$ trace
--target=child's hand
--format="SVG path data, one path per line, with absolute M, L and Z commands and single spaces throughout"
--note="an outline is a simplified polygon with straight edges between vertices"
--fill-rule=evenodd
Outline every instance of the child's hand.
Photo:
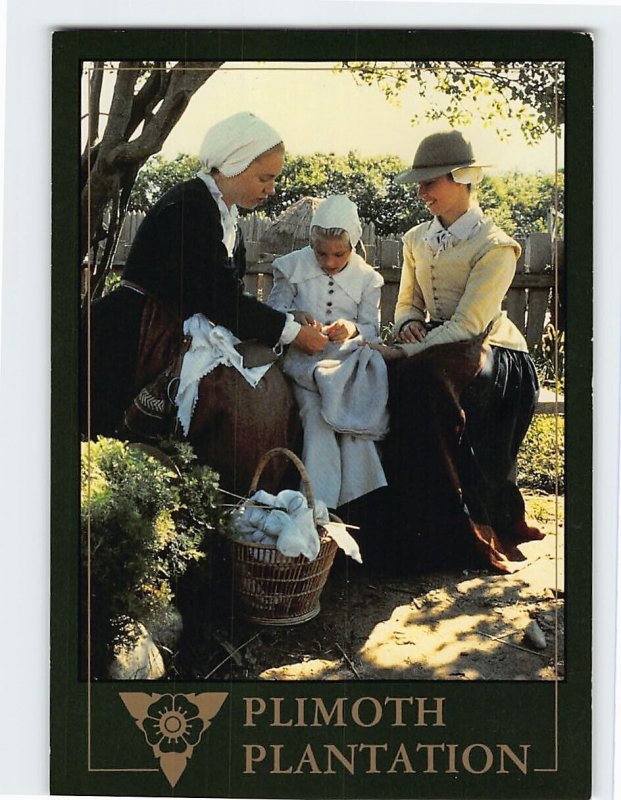
M 310 312 L 302 311 L 297 311 L 293 312 L 293 316 L 295 321 L 303 325 L 310 325 L 314 327 L 321 327 Z
M 343 319 L 339 319 L 330 325 L 323 327 L 323 333 L 328 336 L 329 340 L 334 343 L 340 344 L 351 338 L 357 334 L 357 328 L 354 322 Z

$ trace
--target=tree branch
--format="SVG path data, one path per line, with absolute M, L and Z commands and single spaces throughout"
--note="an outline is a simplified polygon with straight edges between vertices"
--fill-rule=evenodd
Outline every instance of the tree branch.
M 87 140 L 84 151 L 86 156 L 98 137 L 98 133 L 100 114 L 99 110 L 103 80 L 103 61 L 96 61 L 93 66 L 90 77 L 89 82 L 88 115 L 88 129 Z

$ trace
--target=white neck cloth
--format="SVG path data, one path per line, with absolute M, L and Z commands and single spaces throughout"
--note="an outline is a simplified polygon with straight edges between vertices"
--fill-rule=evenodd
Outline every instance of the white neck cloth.
M 483 213 L 479 205 L 473 205 L 446 230 L 438 218 L 434 218 L 423 238 L 436 254 L 445 250 L 451 249 L 456 243 L 469 239 L 477 232 L 483 220 Z
M 282 137 L 269 125 L 250 112 L 240 112 L 217 123 L 207 131 L 200 150 L 199 157 L 204 170 L 207 174 L 214 168 L 227 177 L 233 177 L 243 172 L 255 159 L 282 142 Z
M 362 227 L 356 206 L 346 195 L 331 195 L 319 204 L 311 220 L 311 229 L 316 226 L 326 229 L 337 228 L 347 231 L 349 235 L 352 249 L 356 247 L 362 236 Z

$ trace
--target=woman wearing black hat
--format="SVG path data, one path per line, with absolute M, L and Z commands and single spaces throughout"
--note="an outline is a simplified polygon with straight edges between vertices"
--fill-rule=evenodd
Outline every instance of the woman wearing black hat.
M 524 521 L 524 503 L 513 478 L 516 455 L 531 420 L 538 394 L 536 373 L 523 336 L 500 307 L 513 278 L 521 247 L 484 215 L 476 201 L 473 188 L 481 179 L 483 165 L 476 161 L 471 146 L 457 130 L 430 135 L 419 144 L 412 167 L 395 178 L 400 183 L 418 182 L 418 191 L 434 218 L 413 228 L 403 238 L 404 263 L 395 314 L 395 346 L 379 348 L 391 366 L 391 432 L 384 451 L 396 525 L 420 542 L 423 551 L 444 557 L 470 550 L 498 569 L 510 570 L 509 561 L 523 558 L 515 545 L 542 535 Z

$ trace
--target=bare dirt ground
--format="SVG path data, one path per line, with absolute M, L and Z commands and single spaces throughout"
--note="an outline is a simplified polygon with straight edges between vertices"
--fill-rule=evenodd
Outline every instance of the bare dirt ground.
M 563 499 L 548 495 L 525 496 L 529 515 L 546 534 L 546 538 L 519 547 L 527 558 L 512 575 L 500 575 L 485 571 L 436 572 L 397 579 L 382 577 L 365 564 L 359 566 L 339 552 L 321 600 L 321 611 L 317 617 L 301 625 L 281 627 L 260 626 L 232 618 L 210 634 L 207 658 L 194 658 L 193 678 L 264 680 L 527 680 L 551 680 L 564 677 L 564 550 Z M 542 636 L 537 646 L 524 631 L 535 621 Z

